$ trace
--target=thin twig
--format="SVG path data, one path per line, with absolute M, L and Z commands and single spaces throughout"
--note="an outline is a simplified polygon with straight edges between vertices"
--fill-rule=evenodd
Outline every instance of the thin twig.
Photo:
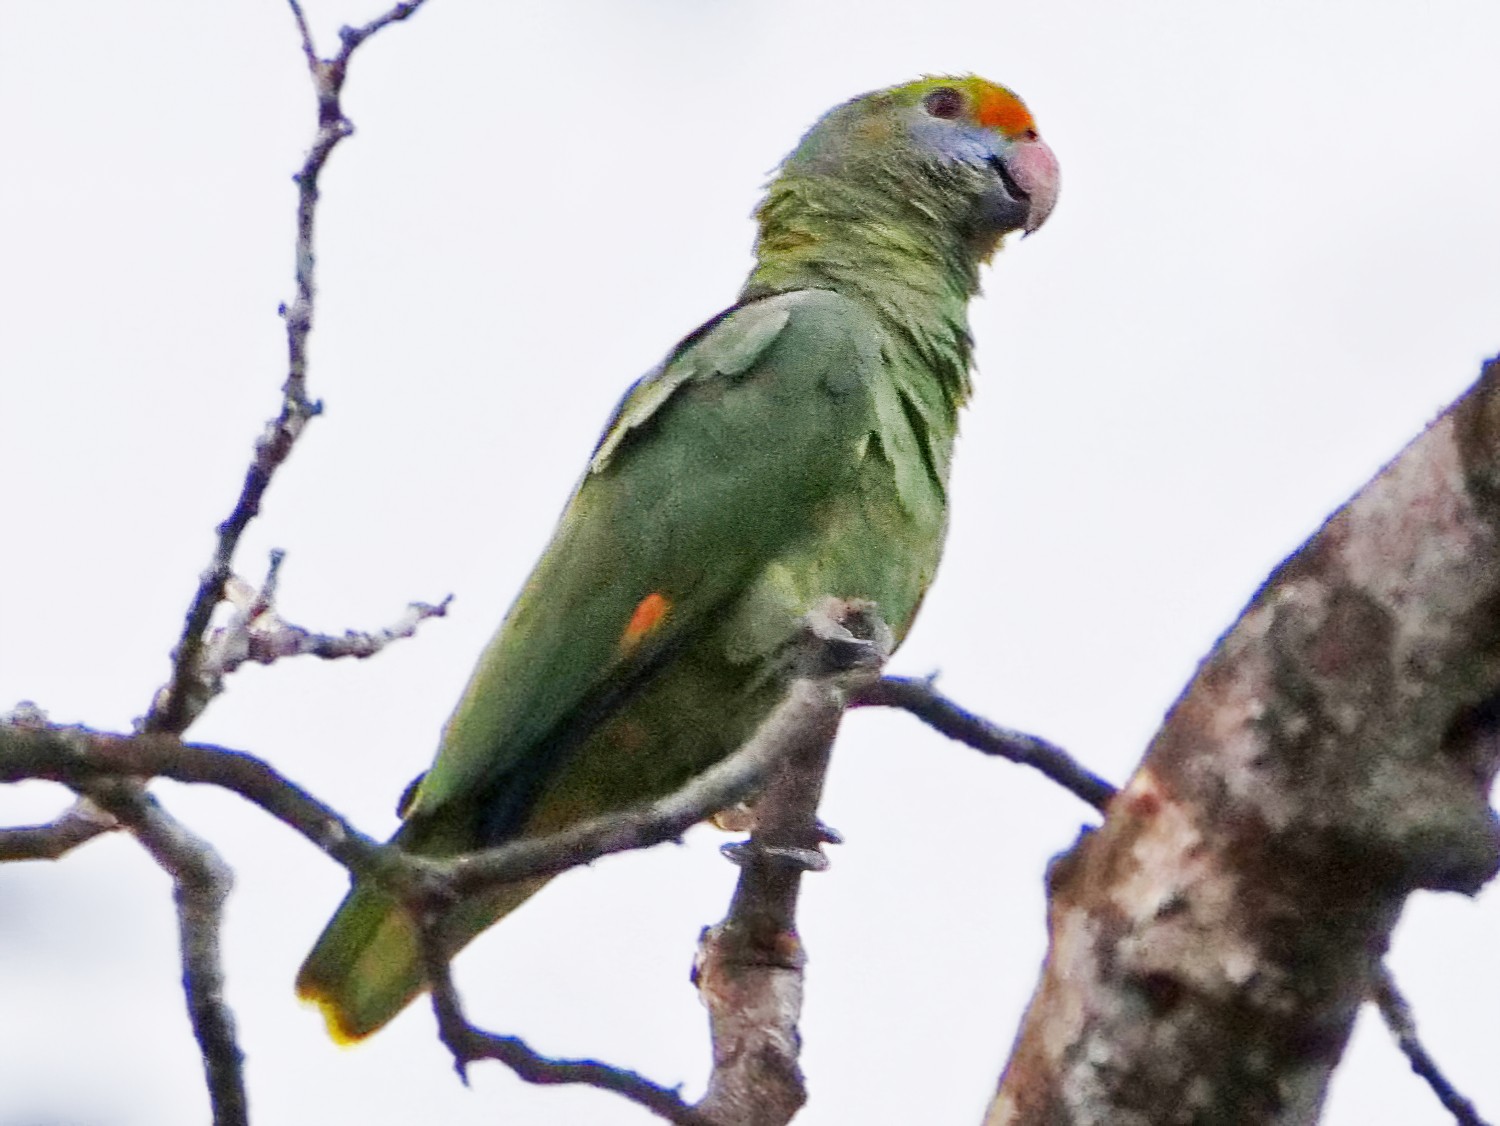
M 256 442 L 252 459 L 231 514 L 216 528 L 217 541 L 211 562 L 201 575 L 174 656 L 171 678 L 142 722 L 142 731 L 179 734 L 191 724 L 214 693 L 212 678 L 205 676 L 201 667 L 206 633 L 214 610 L 223 599 L 225 589 L 232 576 L 232 559 L 242 533 L 259 511 L 261 500 L 277 468 L 285 461 L 306 424 L 321 409 L 303 398 L 301 380 L 288 380 L 280 414 L 269 422 Z
M 412 637 L 422 621 L 445 616 L 452 601 L 452 594 L 435 604 L 410 602 L 402 616 L 389 626 L 370 631 L 347 630 L 341 635 L 315 632 L 283 620 L 275 605 L 276 584 L 285 553 L 273 551 L 267 576 L 258 590 L 237 577 L 226 584 L 224 598 L 235 610 L 227 624 L 210 631 L 205 648 L 202 677 L 206 687 L 215 692 L 221 690 L 222 679 L 248 660 L 267 665 L 288 657 L 308 655 L 328 660 L 347 658 L 364 659 L 375 655 L 394 642 Z
M 81 789 L 113 779 L 145 780 L 160 777 L 182 782 L 210 784 L 234 792 L 292 828 L 347 869 L 360 874 L 382 868 L 385 848 L 357 830 L 344 818 L 255 756 L 213 745 L 183 743 L 171 735 L 112 735 L 74 727 L 35 727 L 0 723 L 0 784 L 38 778 Z
M 224 585 L 220 597 L 234 609 L 224 624 L 211 629 L 200 645 L 192 684 L 194 716 L 224 689 L 224 679 L 248 661 L 268 665 L 289 657 L 308 655 L 327 660 L 371 657 L 396 641 L 412 637 L 420 624 L 428 619 L 445 616 L 452 599 L 451 594 L 438 603 L 411 602 L 402 616 L 390 625 L 374 631 L 346 631 L 341 635 L 314 632 L 283 620 L 275 608 L 275 588 L 284 553 L 273 550 L 268 575 L 259 589 L 233 575 Z
M 298 0 L 289 0 L 289 5 L 300 36 L 300 41 L 305 60 L 310 70 L 315 70 L 320 61 L 313 40 L 310 28 L 306 20 L 304 13 Z
M 268 422 L 257 442 L 238 497 L 228 517 L 218 526 L 216 543 L 209 565 L 203 571 L 185 617 L 183 629 L 173 652 L 173 668 L 168 682 L 141 723 L 143 731 L 181 733 L 190 725 L 212 694 L 200 687 L 200 665 L 208 627 L 233 573 L 233 558 L 243 531 L 260 510 L 261 502 L 276 470 L 284 463 L 309 421 L 320 413 L 321 405 L 307 397 L 307 340 L 313 325 L 315 286 L 314 235 L 319 176 L 336 145 L 354 130 L 342 109 L 340 97 L 352 53 L 368 38 L 389 24 L 409 18 L 424 0 L 397 4 L 361 28 L 342 30 L 340 51 L 330 60 L 319 59 L 298 0 L 289 0 L 317 98 L 318 127 L 303 164 L 294 177 L 298 187 L 295 256 L 295 298 L 283 311 L 287 331 L 288 365 L 279 414 Z
M 194 834 L 159 806 L 138 782 L 113 780 L 87 787 L 86 794 L 123 823 L 161 867 L 173 878 L 178 918 L 182 980 L 190 1021 L 205 1069 L 214 1126 L 249 1126 L 248 1105 L 243 1074 L 243 1055 L 236 1042 L 234 1017 L 223 995 L 224 980 L 220 947 L 223 907 L 233 883 L 233 872 L 208 842 Z
M 365 659 L 378 653 L 395 641 L 412 637 L 420 623 L 431 618 L 445 616 L 452 599 L 448 597 L 438 604 L 411 602 L 402 617 L 389 626 L 373 631 L 346 631 L 341 635 L 317 633 L 285 622 L 272 611 L 264 612 L 246 624 L 243 659 L 268 664 L 290 656 L 308 655 L 327 660 L 346 658 Z M 236 665 L 227 665 L 225 671 L 232 669 Z
M 292 0 L 293 13 L 318 96 L 318 130 L 296 181 L 299 189 L 295 257 L 296 297 L 285 313 L 289 364 L 280 409 L 255 442 L 252 458 L 229 516 L 217 526 L 215 547 L 188 607 L 167 685 L 159 692 L 139 727 L 149 735 L 181 735 L 217 692 L 228 662 L 211 667 L 204 656 L 210 622 L 233 576 L 233 557 L 246 527 L 257 514 L 275 471 L 284 463 L 307 424 L 322 408 L 306 396 L 307 337 L 311 330 L 315 289 L 313 239 L 318 177 L 335 145 L 352 130 L 337 100 L 349 59 L 357 45 L 384 25 L 409 16 L 416 5 L 401 3 L 354 36 L 346 35 L 335 68 L 319 64 L 301 8 Z M 236 1041 L 233 1014 L 224 1000 L 220 937 L 224 904 L 232 885 L 232 872 L 212 848 L 166 813 L 136 780 L 98 779 L 79 790 L 127 825 L 140 843 L 174 880 L 185 998 L 204 1067 L 215 1126 L 248 1126 L 242 1054 Z M 320 824 L 327 851 L 336 841 L 347 848 L 360 843 L 326 806 Z M 275 558 L 254 612 L 244 615 L 246 627 L 270 611 L 279 557 Z M 368 638 L 344 642 L 345 652 L 378 649 L 389 639 Z M 283 803 L 298 807 L 311 801 L 288 783 L 278 793 Z M 422 607 L 406 629 L 414 629 L 417 621 L 442 611 Z M 74 744 L 91 740 L 75 735 Z
M 409 2 L 399 3 L 379 16 L 358 28 L 344 26 L 340 31 L 340 37 L 343 45 L 338 57 L 346 63 L 350 54 L 366 39 L 390 24 L 408 19 L 422 6 L 425 0 L 409 0 Z
M 115 828 L 118 822 L 86 799 L 78 798 L 70 808 L 49 823 L 0 829 L 0 863 L 29 860 L 57 860 L 74 849 Z
M 560 1059 L 541 1055 L 518 1037 L 498 1035 L 478 1029 L 467 1020 L 451 976 L 449 956 L 442 948 L 435 917 L 420 928 L 424 963 L 440 1038 L 453 1056 L 455 1069 L 467 1085 L 467 1065 L 484 1059 L 495 1060 L 510 1068 L 519 1078 L 536 1085 L 583 1084 L 616 1093 L 648 1109 L 665 1120 L 685 1126 L 714 1126 L 682 1098 L 679 1090 L 658 1085 L 635 1072 L 589 1059 Z
M 1033 768 L 1103 813 L 1117 791 L 1112 784 L 1089 771 L 1061 748 L 1039 737 L 1001 727 L 963 708 L 937 691 L 929 679 L 885 676 L 862 689 L 854 702 L 855 706 L 877 705 L 904 709 L 943 734 L 982 752 Z
M 1473 1103 L 1461 1094 L 1446 1078 L 1421 1043 L 1410 1006 L 1398 988 L 1388 967 L 1382 965 L 1379 969 L 1372 994 L 1372 999 L 1402 1052 L 1406 1055 L 1413 1071 L 1428 1084 L 1444 1108 L 1450 1112 L 1458 1126 L 1486 1126 Z

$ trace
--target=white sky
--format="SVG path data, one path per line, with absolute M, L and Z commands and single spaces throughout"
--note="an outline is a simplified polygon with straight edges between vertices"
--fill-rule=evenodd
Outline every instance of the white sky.
M 261 754 L 377 834 L 390 831 L 398 792 L 425 763 L 471 663 L 531 565 L 616 395 L 681 335 L 731 300 L 749 263 L 750 211 L 768 172 L 821 111 L 851 95 L 928 72 L 979 71 L 1027 98 L 1064 169 L 1062 201 L 1046 229 L 1000 257 L 972 314 L 981 367 L 956 460 L 952 533 L 944 569 L 895 671 L 941 671 L 948 692 L 999 721 L 1057 739 L 1117 782 L 1125 777 L 1188 675 L 1267 572 L 1500 351 L 1500 7 L 1485 0 L 1220 3 L 558 0 L 542 5 L 433 0 L 358 57 L 345 104 L 359 127 L 326 173 L 311 390 L 329 406 L 273 488 L 239 559 L 256 576 L 270 546 L 288 548 L 281 603 L 290 619 L 328 631 L 384 625 L 409 601 L 457 593 L 452 616 L 370 663 L 295 662 L 243 672 L 191 734 Z M 309 137 L 313 105 L 289 16 L 278 0 L 0 3 L 0 708 L 32 698 L 57 719 L 123 729 L 166 674 L 166 650 L 284 372 L 278 302 L 291 294 L 292 173 Z M 1025 772 L 949 745 L 904 716 L 859 714 L 846 725 L 824 812 L 849 840 L 805 890 L 807 1124 L 977 1122 L 1034 981 L 1043 943 L 1042 869 L 1086 821 L 1084 807 Z M 181 1003 L 168 882 L 127 839 L 108 839 L 52 864 L 0 868 L 0 1126 L 201 1124 L 208 1112 Z M 225 942 L 258 1122 L 639 1123 L 648 1116 L 605 1093 L 528 1088 L 491 1064 L 460 1088 L 421 1005 L 361 1049 L 337 1051 L 289 989 L 298 962 L 342 890 L 341 872 L 271 820 L 228 796 L 161 785 L 167 805 L 217 842 L 240 873 Z M 460 959 L 459 978 L 476 1019 L 559 1054 L 591 1054 L 696 1092 L 707 1070 L 706 1022 L 686 978 L 698 927 L 721 917 L 735 874 L 701 829 L 684 846 L 609 860 L 559 880 Z M 1438 1059 L 1492 1117 L 1500 1114 L 1500 898 L 1415 897 L 1397 934 L 1394 962 Z M 1446 1121 L 1372 1018 L 1362 1019 L 1326 1119 L 1337 1124 Z M 0 824 L 50 818 L 66 800 L 37 783 L 0 791 Z M 312 9 L 322 44 L 375 9 L 327 0 Z

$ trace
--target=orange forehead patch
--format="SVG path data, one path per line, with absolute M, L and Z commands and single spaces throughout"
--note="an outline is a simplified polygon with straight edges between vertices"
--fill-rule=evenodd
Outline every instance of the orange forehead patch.
M 652 592 L 640 601 L 634 610 L 619 641 L 620 648 L 627 651 L 633 648 L 663 623 L 671 608 L 671 601 L 660 592 Z
M 974 120 L 983 127 L 996 129 L 1011 139 L 1035 131 L 1035 123 L 1029 111 L 1019 98 L 1008 89 L 978 78 L 971 79 L 969 92 L 972 100 Z

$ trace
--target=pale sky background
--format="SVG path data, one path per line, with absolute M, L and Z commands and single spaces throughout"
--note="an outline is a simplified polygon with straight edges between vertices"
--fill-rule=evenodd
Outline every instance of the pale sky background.
M 326 172 L 311 388 L 328 406 L 274 486 L 239 560 L 256 577 L 271 546 L 288 549 L 280 603 L 290 620 L 328 631 L 384 625 L 410 600 L 457 594 L 451 617 L 369 663 L 298 661 L 244 671 L 190 734 L 262 755 L 376 834 L 392 830 L 396 794 L 426 762 L 470 666 L 526 574 L 618 393 L 686 332 L 731 301 L 749 263 L 750 213 L 768 173 L 819 113 L 849 96 L 928 72 L 977 71 L 1021 92 L 1062 163 L 1063 197 L 1046 229 L 1000 256 L 972 313 L 980 366 L 956 459 L 952 532 L 942 574 L 894 671 L 941 674 L 952 696 L 1002 722 L 1047 735 L 1120 782 L 1199 660 L 1271 569 L 1500 352 L 1500 6 L 1490 0 L 894 2 L 879 0 L 556 0 L 542 5 L 436 0 L 358 56 L 345 103 L 358 128 Z M 285 371 L 278 302 L 291 296 L 293 173 L 310 138 L 313 102 L 289 15 L 279 0 L 0 3 L 0 709 L 30 698 L 58 719 L 123 730 L 167 674 L 166 651 Z M 904 716 L 854 715 L 839 745 L 824 814 L 848 839 L 805 889 L 807 1126 L 978 1122 L 1044 951 L 1042 872 L 1090 812 L 1034 775 L 949 744 Z M 0 1126 L 185 1126 L 207 1121 L 207 1103 L 180 996 L 169 882 L 127 838 L 108 838 L 53 864 L 0 867 Z M 336 1050 L 290 991 L 294 971 L 346 882 L 336 867 L 254 808 L 218 792 L 159 785 L 165 804 L 218 844 L 240 875 L 224 940 L 257 1123 L 635 1124 L 649 1116 L 603 1092 L 530 1088 L 487 1063 L 461 1088 L 421 1004 L 358 1050 Z M 698 928 L 721 917 L 734 879 L 717 833 L 697 829 L 686 845 L 611 859 L 563 878 L 469 950 L 457 967 L 474 1018 L 553 1053 L 592 1055 L 698 1091 L 707 1072 L 707 1025 L 687 977 Z M 1438 1060 L 1491 1117 L 1500 1116 L 1500 894 L 1414 897 L 1397 934 L 1393 960 Z M 1327 1120 L 1338 1125 L 1448 1121 L 1369 1013 L 1335 1082 Z M 33 784 L 0 790 L 0 824 L 47 819 L 67 805 L 60 789 Z M 324 0 L 312 12 L 325 53 L 338 23 L 368 19 L 374 5 Z

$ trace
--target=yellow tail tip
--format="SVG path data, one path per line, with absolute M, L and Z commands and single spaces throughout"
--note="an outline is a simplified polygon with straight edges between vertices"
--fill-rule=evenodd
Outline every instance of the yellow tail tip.
M 332 996 L 323 993 L 315 983 L 299 980 L 296 987 L 296 996 L 303 1004 L 317 1008 L 324 1021 L 328 1036 L 340 1047 L 349 1047 L 367 1038 L 371 1030 L 359 1030 L 348 1024 L 347 1015 Z

